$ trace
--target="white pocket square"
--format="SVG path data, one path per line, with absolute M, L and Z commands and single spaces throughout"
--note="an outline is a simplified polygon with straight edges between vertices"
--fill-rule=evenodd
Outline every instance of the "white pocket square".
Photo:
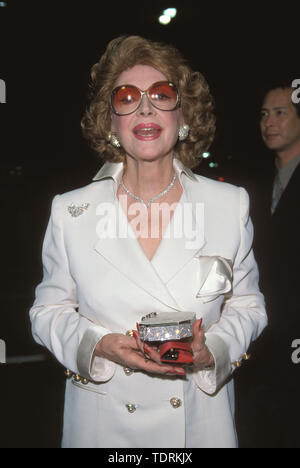
M 201 286 L 196 296 L 197 298 L 201 298 L 204 303 L 212 301 L 221 295 L 230 292 L 232 288 L 232 279 L 233 275 L 232 266 L 232 262 L 222 257 L 214 256 L 209 257 L 207 256 L 198 257 L 200 264 L 200 282 Z

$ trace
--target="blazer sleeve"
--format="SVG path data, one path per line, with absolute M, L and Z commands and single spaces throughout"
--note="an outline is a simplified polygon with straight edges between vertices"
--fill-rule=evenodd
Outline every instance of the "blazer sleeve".
M 248 349 L 251 342 L 257 339 L 267 324 L 267 317 L 264 298 L 259 289 L 259 273 L 252 249 L 253 235 L 253 226 L 249 214 L 249 198 L 247 192 L 240 187 L 240 242 L 238 250 L 233 266 L 233 278 L 232 293 L 225 299 L 220 320 L 209 328 L 206 334 L 206 344 L 215 358 L 215 369 L 210 371 L 202 371 L 194 374 L 195 383 L 204 391 L 209 394 L 214 394 L 223 386 L 236 368 L 236 363 L 241 362 Z
M 46 232 L 42 250 L 43 270 L 43 279 L 36 289 L 36 296 L 35 301 L 30 311 L 30 316 L 33 336 L 37 343 L 46 347 L 57 359 L 61 364 L 76 374 L 94 381 L 107 381 L 112 377 L 115 371 L 115 364 L 105 359 L 93 358 L 94 349 L 96 345 L 104 335 L 111 332 L 101 326 L 96 325 L 80 314 L 76 291 L 76 284 L 70 272 L 68 258 L 65 246 L 61 212 L 60 195 L 53 199 L 50 220 Z

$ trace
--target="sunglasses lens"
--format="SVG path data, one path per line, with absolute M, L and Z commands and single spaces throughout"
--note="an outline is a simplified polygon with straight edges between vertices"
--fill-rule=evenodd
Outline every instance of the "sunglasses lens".
M 136 111 L 141 103 L 141 98 L 145 92 L 141 92 L 138 88 L 133 85 L 124 85 L 116 88 L 112 93 L 111 104 L 115 113 L 119 115 L 127 115 Z M 173 110 L 177 107 L 179 100 L 179 94 L 177 88 L 173 83 L 166 81 L 158 82 L 151 85 L 147 92 L 149 99 L 153 106 L 160 110 L 169 111 Z
M 129 114 L 134 111 L 138 106 L 140 102 L 140 98 L 141 96 L 138 88 L 129 85 L 125 85 L 115 89 L 112 95 L 112 104 L 113 108 L 117 114 L 124 115 Z
M 167 82 L 158 82 L 150 87 L 148 93 L 150 100 L 156 108 L 167 111 L 174 110 L 178 103 L 178 92 L 176 87 L 173 83 Z

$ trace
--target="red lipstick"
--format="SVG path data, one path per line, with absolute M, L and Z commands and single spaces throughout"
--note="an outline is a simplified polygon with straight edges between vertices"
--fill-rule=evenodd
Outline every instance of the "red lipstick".
M 136 138 L 142 141 L 149 141 L 157 139 L 161 135 L 162 129 L 162 127 L 154 123 L 141 123 L 133 128 L 133 133 Z

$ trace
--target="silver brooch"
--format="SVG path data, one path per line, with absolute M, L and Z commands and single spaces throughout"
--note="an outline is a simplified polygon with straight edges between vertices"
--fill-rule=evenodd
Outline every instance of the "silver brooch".
M 80 206 L 76 206 L 73 204 L 72 203 L 69 207 L 68 205 L 68 211 L 71 215 L 73 217 L 78 217 L 83 214 L 88 209 L 90 205 L 89 203 L 85 203 Z

